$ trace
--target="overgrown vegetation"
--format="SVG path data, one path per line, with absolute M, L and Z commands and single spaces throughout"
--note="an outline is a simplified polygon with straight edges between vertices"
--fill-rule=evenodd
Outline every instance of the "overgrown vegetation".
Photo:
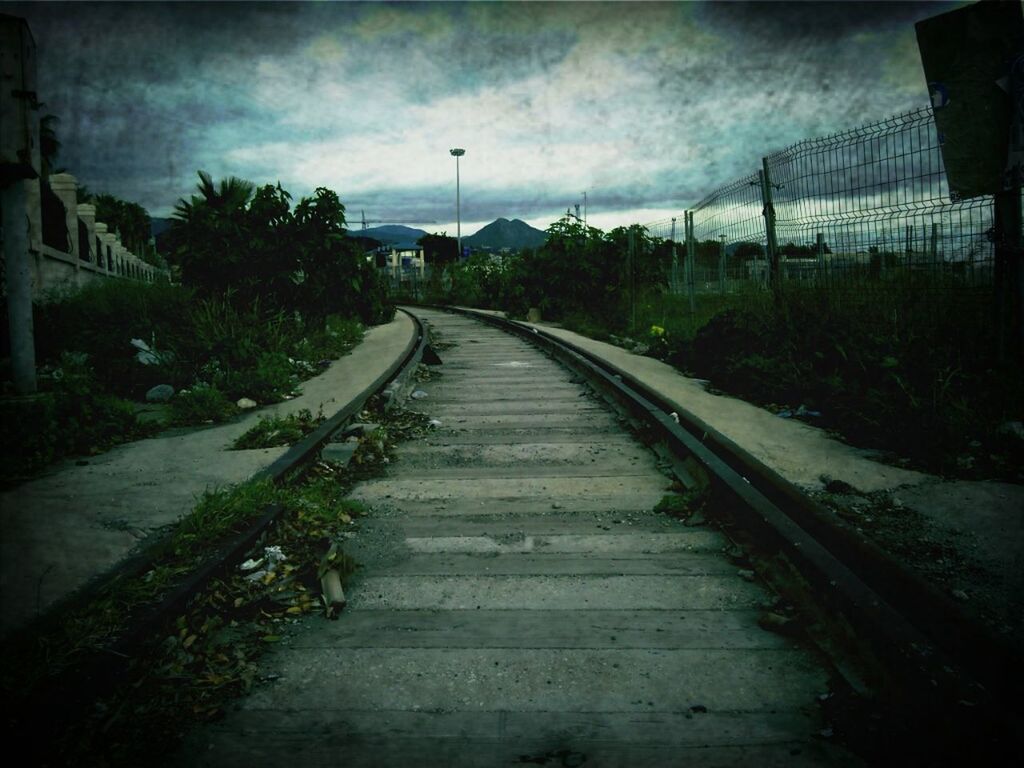
M 6 659 L 1 687 L 8 705 L 5 723 L 9 733 L 31 734 L 48 754 L 48 764 L 89 765 L 133 765 L 152 761 L 153 752 L 171 750 L 186 726 L 215 718 L 231 699 L 246 692 L 261 679 L 259 661 L 264 649 L 279 641 L 302 616 L 327 609 L 320 597 L 320 579 L 326 569 L 336 569 L 345 583 L 358 565 L 344 554 L 344 545 L 368 510 L 346 497 L 355 481 L 378 474 L 398 441 L 427 431 L 426 416 L 393 410 L 385 414 L 374 405 L 358 417 L 381 426 L 363 437 L 347 469 L 318 462 L 292 485 L 278 487 L 265 480 L 205 494 L 194 510 L 167 534 L 145 574 L 115 580 L 88 603 L 73 605 L 44 631 L 7 638 L 1 649 Z M 246 561 L 220 574 L 142 648 L 136 650 L 123 684 L 97 701 L 74 671 L 105 657 L 140 615 L 213 555 L 225 541 L 262 516 L 271 504 L 282 508 L 276 522 L 252 548 Z
M 649 237 L 641 227 L 621 228 L 604 233 L 567 217 L 552 225 L 546 245 L 506 257 L 476 256 L 448 267 L 443 277 L 434 277 L 430 300 L 501 309 L 522 317 L 531 306 L 540 309 L 543 317 L 594 338 L 611 341 L 664 360 L 689 373 L 709 380 L 714 388 L 799 417 L 829 429 L 859 447 L 874 449 L 890 460 L 946 475 L 1019 478 L 1024 462 L 1024 441 L 1005 426 L 1023 420 L 1024 386 L 1012 362 L 998 362 L 989 291 L 968 286 L 958 275 L 899 274 L 891 264 L 884 274 L 872 265 L 847 286 L 832 284 L 826 289 L 786 281 L 780 302 L 754 284 L 720 294 L 700 293 L 692 311 L 687 297 L 668 293 L 672 263 L 672 242 Z M 733 271 L 764 252 L 756 243 L 742 243 L 728 254 L 725 267 Z M 718 242 L 698 242 L 695 257 L 698 268 L 716 265 L 721 253 Z M 793 256 L 805 255 L 798 245 L 782 249 Z M 675 246 L 680 263 L 685 259 L 685 244 Z
M 13 401 L 3 407 L 20 409 L 5 433 L 5 450 L 12 453 L 1 474 L 4 480 L 25 477 L 60 456 L 92 453 L 152 431 L 136 422 L 131 405 L 118 399 L 141 401 L 154 385 L 167 385 L 177 391 L 169 405 L 169 424 L 193 425 L 230 420 L 238 411 L 235 403 L 243 397 L 263 406 L 293 395 L 301 381 L 319 373 L 330 361 L 347 353 L 362 338 L 363 324 L 389 321 L 394 311 L 375 268 L 345 231 L 345 209 L 334 192 L 321 188 L 292 207 L 290 194 L 278 185 L 259 187 L 232 177 L 216 184 L 206 173 L 200 173 L 199 194 L 179 202 L 176 222 L 168 234 L 166 257 L 180 273 L 184 285 L 103 280 L 35 307 L 37 358 L 43 366 L 39 402 Z M 143 237 L 149 218 L 141 208 L 102 194 L 94 199 L 138 241 Z M 68 359 L 89 372 L 72 375 L 62 384 L 47 375 L 68 370 Z M 4 394 L 14 391 L 8 382 Z
M 668 343 L 667 359 L 712 381 L 716 387 L 762 404 L 776 404 L 818 412 L 812 421 L 839 432 L 846 440 L 861 447 L 879 449 L 922 468 L 948 475 L 1014 477 L 1024 461 L 1023 442 L 1000 432 L 1000 425 L 1021 418 L 1022 381 L 998 363 L 985 294 L 957 292 L 956 305 L 939 312 L 920 305 L 923 286 L 894 284 L 872 292 L 868 302 L 793 286 L 787 287 L 783 306 L 762 299 L 718 314 L 692 336 Z
M 198 382 L 190 388 L 177 392 L 170 402 L 169 416 L 168 420 L 171 425 L 184 426 L 227 422 L 239 412 L 238 408 L 218 387 L 202 382 Z
M 168 423 L 181 426 L 224 422 L 240 412 L 234 402 L 246 397 L 261 405 L 276 402 L 294 393 L 302 381 L 320 372 L 331 361 L 349 352 L 362 338 L 363 328 L 359 320 L 333 315 L 318 321 L 296 312 L 264 310 L 258 302 L 242 309 L 223 299 L 198 297 L 194 291 L 183 286 L 116 281 L 95 282 L 61 301 L 36 306 L 35 318 L 40 396 L 33 401 L 5 400 L 3 482 L 26 477 L 60 457 L 94 454 L 122 442 L 153 434 L 157 426 L 140 424 L 129 401 L 144 401 L 148 390 L 159 383 L 171 386 L 176 392 L 169 402 Z M 14 391 L 8 381 L 5 396 Z M 133 339 L 145 345 L 144 349 L 131 343 Z
M 345 208 L 334 191 L 321 187 L 291 208 L 291 195 L 278 184 L 260 187 L 232 176 L 217 184 L 202 170 L 197 194 L 179 202 L 167 241 L 169 260 L 179 268 L 183 282 L 204 297 L 223 299 L 236 308 L 251 309 L 257 302 L 267 311 L 301 312 L 310 319 L 321 320 L 334 313 L 356 318 L 367 324 L 383 323 L 393 315 L 384 284 L 354 241 L 346 236 Z
M 26 401 L 9 399 L 10 386 L 6 384 L 4 395 L 0 400 L 0 483 L 8 483 L 31 475 L 54 461 L 67 456 L 95 454 L 121 443 L 154 434 L 158 427 L 139 422 L 130 403 L 105 391 L 88 356 L 65 352 L 38 372 L 39 393 Z

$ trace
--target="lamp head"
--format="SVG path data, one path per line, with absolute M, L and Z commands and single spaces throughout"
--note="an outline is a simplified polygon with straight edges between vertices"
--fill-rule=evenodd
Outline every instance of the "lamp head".
M 450 150 L 450 154 L 457 157 L 461 156 L 465 154 L 465 149 L 461 148 L 454 148 Z

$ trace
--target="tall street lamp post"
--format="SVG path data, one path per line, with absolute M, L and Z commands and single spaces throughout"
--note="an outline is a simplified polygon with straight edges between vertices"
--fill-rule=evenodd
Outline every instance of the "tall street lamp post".
M 461 236 L 460 205 L 460 189 L 459 166 L 459 157 L 465 154 L 465 149 L 461 148 L 450 149 L 450 154 L 456 158 L 457 196 L 456 194 L 457 212 L 457 235 L 458 259 L 462 259 Z

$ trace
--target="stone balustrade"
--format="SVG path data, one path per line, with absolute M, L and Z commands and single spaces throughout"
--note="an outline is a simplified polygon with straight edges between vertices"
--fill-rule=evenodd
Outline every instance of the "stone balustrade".
M 46 245 L 36 233 L 40 232 L 41 212 L 29 210 L 30 228 L 34 229 L 30 250 L 32 258 L 33 296 L 40 299 L 62 293 L 96 279 L 113 278 L 150 282 L 169 278 L 168 272 L 145 262 L 123 245 L 117 233 L 110 231 L 107 223 L 96 221 L 96 210 L 94 205 L 79 202 L 77 198 L 77 181 L 71 174 L 62 173 L 49 176 L 49 186 L 63 205 L 70 249 L 66 252 Z M 29 206 L 40 199 L 37 193 L 29 196 Z

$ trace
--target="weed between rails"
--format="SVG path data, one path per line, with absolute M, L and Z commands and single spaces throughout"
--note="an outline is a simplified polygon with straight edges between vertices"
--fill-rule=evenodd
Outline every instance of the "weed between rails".
M 45 765 L 153 765 L 153 755 L 169 754 L 188 727 L 216 718 L 231 699 L 244 694 L 261 680 L 259 657 L 304 616 L 325 608 L 319 581 L 327 567 L 338 570 L 344 583 L 358 565 L 344 554 L 344 543 L 358 531 L 357 521 L 367 510 L 345 497 L 357 481 L 380 474 L 397 442 L 429 432 L 426 417 L 396 409 L 386 413 L 375 402 L 359 418 L 381 425 L 363 436 L 348 468 L 319 461 L 288 487 L 276 487 L 264 480 L 206 494 L 192 513 L 167 534 L 161 556 L 143 576 L 116 581 L 92 601 L 72 610 L 45 634 L 8 639 L 2 648 L 6 659 L 2 688 L 6 702 L 5 724 L 9 737 L 31 735 L 48 753 Z M 249 560 L 222 573 L 191 599 L 187 611 L 168 620 L 129 662 L 124 681 L 110 694 L 96 701 L 85 691 L 68 691 L 60 682 L 108 654 L 137 618 L 212 556 L 225 539 L 240 531 L 264 513 L 269 505 L 279 505 L 282 513 L 247 554 Z M 54 719 L 47 694 L 94 702 L 69 720 Z

